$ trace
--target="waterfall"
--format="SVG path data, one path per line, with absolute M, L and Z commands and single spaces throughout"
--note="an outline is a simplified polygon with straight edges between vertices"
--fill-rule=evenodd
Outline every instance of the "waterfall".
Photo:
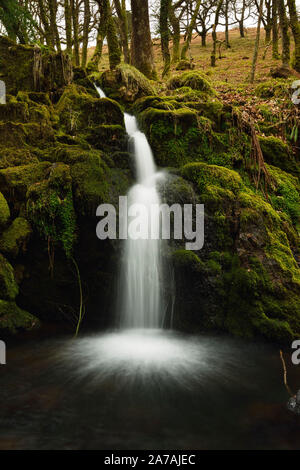
M 136 182 L 127 194 L 128 210 L 136 204 L 142 204 L 147 210 L 147 221 L 141 218 L 141 224 L 149 221 L 149 230 L 148 237 L 135 239 L 129 236 L 124 242 L 124 248 L 120 268 L 118 302 L 118 308 L 121 328 L 131 329 L 161 328 L 164 322 L 165 304 L 162 293 L 162 264 L 161 253 L 162 241 L 158 239 L 151 239 L 150 232 L 159 233 L 160 216 L 158 211 L 151 211 L 151 208 L 160 206 L 160 198 L 155 185 L 159 175 L 156 170 L 153 155 L 145 134 L 140 131 L 135 117 L 125 113 L 124 118 L 126 130 L 129 138 L 129 144 L 134 157 L 136 172 Z M 100 97 L 105 98 L 105 94 L 100 87 L 95 85 Z M 128 220 L 123 222 L 128 226 Z
M 129 237 L 125 242 L 124 252 L 122 259 L 120 283 L 120 315 L 121 327 L 128 328 L 159 328 L 163 326 L 164 306 L 162 291 L 162 279 L 161 240 L 151 239 L 149 233 L 147 239 L 133 239 Z M 159 207 L 160 199 L 156 186 L 157 174 L 152 152 L 146 137 L 138 128 L 136 118 L 125 113 L 125 125 L 134 157 L 137 182 L 130 190 L 128 194 L 128 207 L 137 204 L 143 204 L 147 210 L 149 225 L 150 221 L 151 207 Z M 148 229 L 157 233 L 159 229 L 159 214 L 157 211 L 151 219 L 151 225 Z M 142 219 L 142 223 L 148 222 Z

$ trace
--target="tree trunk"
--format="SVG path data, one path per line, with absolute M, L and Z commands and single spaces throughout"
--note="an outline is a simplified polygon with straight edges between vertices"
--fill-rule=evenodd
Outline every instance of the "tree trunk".
M 272 58 L 274 59 L 278 59 L 279 57 L 278 35 L 277 9 L 277 0 L 273 0 L 272 7 Z
M 69 0 L 64 0 L 65 21 L 66 39 L 66 49 L 67 53 L 71 55 L 72 53 L 72 21 L 70 4 Z
M 295 0 L 287 0 L 288 4 L 289 11 L 290 17 L 290 24 L 294 40 L 295 46 L 294 58 L 293 65 L 294 69 L 298 72 L 300 72 L 300 24 L 298 20 L 298 18 Z
M 241 16 L 241 18 L 239 22 L 239 25 L 240 37 L 243 38 L 245 37 L 244 23 L 245 11 L 246 5 L 245 0 L 243 0 Z
M 260 39 L 260 31 L 262 18 L 263 10 L 263 4 L 264 0 L 260 0 L 259 9 L 259 14 L 257 28 L 256 38 L 253 56 L 250 78 L 251 83 L 253 83 L 254 82 L 256 66 L 257 62 L 258 54 Z
M 117 32 L 116 25 L 112 13 L 109 0 L 104 0 L 107 4 L 108 17 L 107 22 L 107 41 L 108 45 L 109 57 L 110 69 L 113 70 L 120 64 L 121 60 L 121 52 Z
M 44 0 L 38 0 L 38 4 L 39 8 L 40 18 L 44 29 L 46 42 L 47 46 L 51 49 L 54 49 L 54 45 L 52 36 L 50 30 L 50 26 L 47 17 L 45 7 Z
M 79 34 L 78 13 L 78 7 L 77 0 L 71 0 L 71 10 L 73 27 L 74 55 L 74 61 L 76 66 L 80 65 L 79 44 Z
M 223 1 L 224 0 L 219 0 L 216 11 L 215 15 L 215 19 L 212 32 L 213 46 L 212 52 L 211 55 L 211 65 L 213 68 L 216 64 L 216 54 L 217 36 L 216 29 L 218 25 L 220 12 L 222 7 Z
M 230 48 L 229 35 L 229 17 L 228 13 L 229 7 L 229 0 L 226 0 L 225 5 L 225 42 L 226 48 Z
M 90 5 L 89 0 L 84 0 L 84 16 L 83 35 L 82 52 L 81 65 L 84 69 L 86 67 L 87 59 L 87 52 L 89 36 L 90 16 Z
M 57 10 L 57 4 L 56 0 L 49 0 L 49 7 L 50 27 L 50 32 L 52 37 L 52 41 L 54 45 L 55 44 L 58 51 L 61 51 L 61 48 L 59 35 L 57 25 L 57 20 L 56 16 Z
M 187 30 L 185 43 L 182 50 L 181 55 L 181 59 L 186 61 L 187 57 L 187 52 L 190 46 L 190 45 L 192 38 L 192 34 L 196 24 L 198 14 L 200 9 L 201 3 L 202 0 L 197 0 L 197 1 L 194 12 L 192 16 L 191 21 L 189 25 Z
M 114 3 L 118 18 L 120 27 L 120 32 L 122 47 L 123 48 L 124 60 L 125 64 L 130 62 L 130 58 L 128 40 L 128 22 L 126 8 L 126 4 L 125 0 L 122 0 L 122 4 L 119 0 L 114 0 Z
M 108 11 L 107 10 L 107 2 L 103 1 L 104 0 L 100 0 L 96 3 L 98 3 L 100 16 L 97 34 L 97 38 L 95 50 L 93 55 L 91 59 L 91 63 L 96 70 L 98 70 L 99 63 L 101 59 L 102 55 L 103 45 L 104 40 L 107 34 Z
M 170 6 L 171 0 L 161 0 L 160 9 L 160 19 L 159 23 L 160 27 L 161 43 L 162 54 L 164 63 L 164 69 L 162 75 L 163 78 L 169 74 L 170 70 L 170 64 L 171 60 L 169 48 L 169 36 L 168 17 Z
M 285 68 L 289 68 L 290 58 L 290 47 L 289 28 L 289 24 L 285 8 L 284 0 L 278 0 L 278 6 L 279 20 L 282 38 L 282 66 Z
M 206 47 L 206 37 L 207 35 L 206 30 L 204 31 L 202 31 L 201 36 L 201 45 L 202 47 Z
M 172 26 L 173 30 L 173 44 L 172 57 L 172 61 L 173 63 L 177 63 L 180 59 L 180 20 L 176 15 L 174 9 L 170 3 L 169 16 L 170 22 Z
M 153 49 L 150 30 L 149 11 L 148 0 L 131 0 L 132 20 L 132 30 L 131 53 L 131 63 L 146 76 L 151 79 L 156 79 L 156 74 L 154 60 Z

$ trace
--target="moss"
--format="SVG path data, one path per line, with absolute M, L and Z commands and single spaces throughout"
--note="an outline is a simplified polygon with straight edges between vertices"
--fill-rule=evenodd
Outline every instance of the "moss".
M 174 76 L 168 81 L 167 86 L 170 89 L 175 89 L 185 87 L 189 87 L 195 90 L 201 91 L 212 95 L 216 94 L 212 87 L 207 78 L 207 75 L 206 77 L 198 71 L 194 71 L 192 72 L 186 72 L 181 75 Z
M 15 334 L 19 330 L 24 330 L 28 331 L 34 328 L 39 327 L 40 323 L 36 317 L 29 313 L 21 309 L 13 302 L 8 302 L 0 299 L 0 330 L 7 332 L 11 334 Z
M 41 180 L 45 179 L 46 175 L 49 170 L 51 164 L 48 162 L 41 162 L 41 163 L 26 165 L 15 167 L 8 168 L 0 170 L 0 188 L 3 192 L 8 200 L 14 201 L 16 199 L 24 201 L 29 186 Z
M 290 97 L 291 84 L 290 80 L 281 79 L 273 80 L 269 80 L 265 82 L 260 83 L 256 88 L 255 92 L 258 97 L 263 98 L 270 98 L 275 97 L 279 98 L 284 97 Z
M 0 193 L 0 227 L 2 227 L 6 225 L 10 217 L 10 210 L 6 200 L 1 192 Z
M 231 192 L 232 194 L 236 194 L 240 190 L 242 183 L 240 175 L 236 172 L 223 167 L 197 162 L 199 163 L 190 163 L 184 166 L 181 170 L 181 174 L 182 176 L 195 184 L 200 194 L 204 194 L 208 187 L 212 187 Z
M 28 189 L 27 214 L 29 219 L 40 234 L 45 240 L 60 244 L 65 251 L 67 258 L 71 256 L 76 236 L 76 218 L 73 204 L 72 187 L 72 182 L 69 167 L 62 163 L 57 163 L 52 169 L 48 180 L 34 184 Z
M 0 39 L 0 60 L 1 78 L 6 82 L 7 93 L 15 95 L 21 90 L 28 91 L 57 91 L 67 84 L 72 79 L 72 66 L 70 57 L 64 53 L 50 53 L 45 50 L 38 52 L 40 59 L 40 73 L 36 74 L 37 81 L 34 76 L 35 54 L 37 51 L 36 46 L 17 44 L 7 38 L 2 36 Z
M 0 122 L 0 141 L 4 143 L 6 147 L 14 147 L 21 148 L 27 145 L 38 146 L 47 146 L 50 142 L 54 140 L 54 132 L 51 126 L 44 122 L 38 123 L 30 123 L 22 124 L 24 123 L 4 122 Z
M 91 155 L 83 162 L 74 164 L 71 168 L 71 173 L 73 181 L 75 203 L 76 209 L 80 215 L 94 215 L 99 204 L 104 203 L 117 203 L 119 195 L 126 194 L 129 184 L 127 176 L 123 170 L 115 170 L 109 169 L 99 155 Z
M 31 227 L 27 220 L 21 217 L 17 217 L 13 222 L 3 233 L 0 239 L 0 249 L 4 254 L 12 257 L 16 257 L 19 253 L 20 250 L 24 251 L 27 243 L 31 234 Z
M 155 91 L 149 80 L 140 72 L 134 67 L 127 64 L 120 64 L 114 72 L 110 70 L 103 72 L 101 76 L 96 80 L 109 98 L 115 99 L 119 102 L 130 103 L 143 96 L 154 95 Z
M 268 170 L 273 180 L 275 187 L 270 197 L 272 205 L 275 209 L 285 212 L 289 217 L 293 224 L 298 227 L 299 223 L 300 213 L 300 188 L 298 178 L 295 177 L 283 171 L 278 168 L 272 166 L 268 166 Z
M 192 251 L 181 249 L 180 250 L 176 250 L 172 255 L 173 262 L 175 267 L 183 269 L 186 269 L 194 271 L 202 270 L 204 266 L 204 265 L 197 255 Z
M 14 300 L 18 294 L 18 287 L 15 280 L 14 276 L 14 272 L 12 267 L 10 263 L 0 254 L 0 298 L 4 300 Z
M 100 125 L 86 129 L 86 139 L 88 143 L 101 150 L 111 152 L 112 149 L 121 151 L 126 150 L 127 146 L 127 136 L 125 132 L 125 128 L 120 125 Z
M 138 115 L 139 122 L 142 128 L 146 133 L 155 156 L 155 159 L 160 166 L 180 166 L 188 161 L 205 159 L 205 156 L 212 152 L 211 145 L 212 134 L 210 121 L 203 117 L 199 117 L 196 112 L 187 108 L 168 110 L 149 108 Z
M 8 148 L 4 147 L 0 147 L 0 169 L 4 169 L 10 167 L 18 166 L 35 163 L 38 163 L 38 159 L 36 155 L 29 149 L 25 148 L 13 148 L 15 147 Z
M 299 174 L 299 169 L 288 145 L 284 143 L 281 139 L 273 136 L 265 137 L 259 136 L 259 141 L 263 154 L 265 161 L 269 164 L 280 168 L 285 171 Z
M 96 98 L 89 94 L 85 88 L 72 84 L 66 88 L 57 105 L 56 110 L 59 114 L 61 127 L 67 132 L 75 134 L 79 132 L 84 132 L 87 128 L 104 124 L 124 126 L 124 120 L 122 111 L 118 103 L 107 98 L 103 99 Z

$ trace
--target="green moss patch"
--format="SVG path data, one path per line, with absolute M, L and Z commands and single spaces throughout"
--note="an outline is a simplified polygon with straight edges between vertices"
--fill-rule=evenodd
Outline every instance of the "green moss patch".
M 18 287 L 15 280 L 14 276 L 14 272 L 12 267 L 10 263 L 0 254 L 0 299 L 9 300 L 14 300 L 18 294 Z
M 27 243 L 31 234 L 31 227 L 27 220 L 21 217 L 17 217 L 9 227 L 5 230 L 0 238 L 0 250 L 6 255 L 13 257 L 17 257 L 20 251 L 25 251 Z
M 169 89 L 176 89 L 184 87 L 188 87 L 194 90 L 201 91 L 212 95 L 216 94 L 208 80 L 208 78 L 198 71 L 192 71 L 190 72 L 186 72 L 180 75 L 174 76 L 168 81 L 167 85 Z
M 10 217 L 10 210 L 6 200 L 1 192 L 0 193 L 0 227 L 2 227 L 6 225 Z
M 0 329 L 8 333 L 13 334 L 20 330 L 24 330 L 28 331 L 33 329 L 39 327 L 40 323 L 36 317 L 29 313 L 21 309 L 13 302 L 8 302 L 0 299 Z

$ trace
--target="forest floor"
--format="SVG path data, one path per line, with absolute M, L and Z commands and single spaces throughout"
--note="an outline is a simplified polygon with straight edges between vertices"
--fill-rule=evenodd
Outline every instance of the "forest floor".
M 221 60 L 219 56 L 219 47 L 218 45 L 216 67 L 211 67 L 210 60 L 212 45 L 211 33 L 207 35 L 207 47 L 202 47 L 200 36 L 194 35 L 190 49 L 190 57 L 193 62 L 195 70 L 200 70 L 208 76 L 223 103 L 228 103 L 240 106 L 250 115 L 254 121 L 264 121 L 264 107 L 268 107 L 268 114 L 272 113 L 283 122 L 290 119 L 295 120 L 295 107 L 291 102 L 292 91 L 267 97 L 259 97 L 256 93 L 256 88 L 260 83 L 272 81 L 270 70 L 281 65 L 281 61 L 272 59 L 272 44 L 266 44 L 264 31 L 262 28 L 259 51 L 254 84 L 250 83 L 249 79 L 256 35 L 256 28 L 247 28 L 245 38 L 241 38 L 238 28 L 229 31 L 230 48 L 226 49 L 223 43 L 221 49 Z M 165 89 L 166 79 L 162 80 L 163 63 L 159 38 L 153 40 L 156 67 L 158 74 L 157 87 L 162 95 Z M 107 46 L 104 46 L 103 55 L 99 70 L 106 70 L 109 66 Z M 218 32 L 218 40 L 223 41 L 225 37 L 225 32 Z M 181 73 L 176 70 L 176 66 L 172 65 L 170 75 Z M 300 79 L 300 74 L 296 72 L 290 83 L 294 80 Z M 94 48 L 89 48 L 89 55 L 93 54 Z M 291 53 L 293 53 L 293 41 L 291 40 Z M 278 48 L 281 49 L 281 40 Z M 287 136 L 281 135 L 284 140 Z M 180 41 L 183 45 L 184 38 Z

